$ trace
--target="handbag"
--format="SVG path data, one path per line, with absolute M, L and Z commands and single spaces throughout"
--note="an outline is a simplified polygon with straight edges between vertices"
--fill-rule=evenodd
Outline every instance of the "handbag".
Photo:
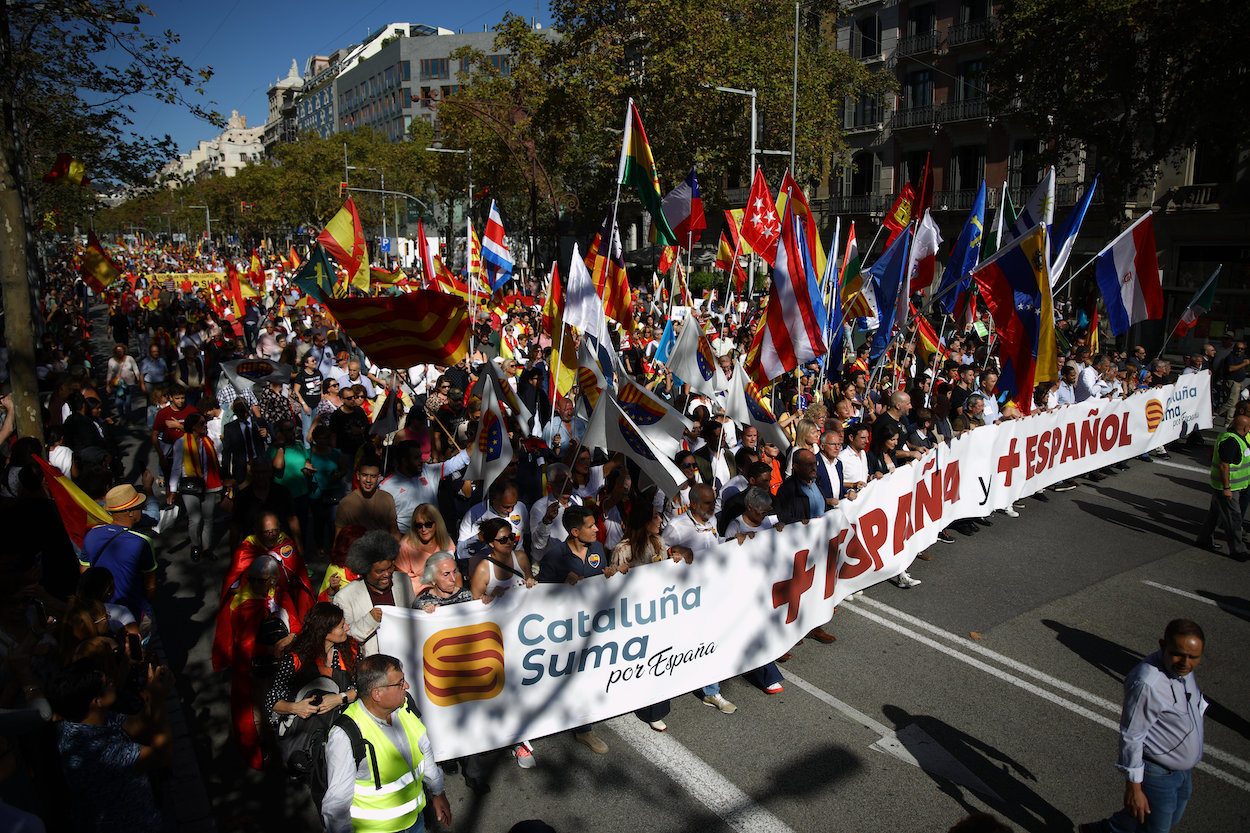
M 197 497 L 201 497 L 205 494 L 206 488 L 206 483 L 203 477 L 190 476 L 181 478 L 179 482 L 178 493 Z

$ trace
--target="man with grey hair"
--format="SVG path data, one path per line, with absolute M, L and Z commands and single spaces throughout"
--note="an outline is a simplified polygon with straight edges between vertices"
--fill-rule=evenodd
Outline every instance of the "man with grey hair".
M 444 775 L 434 758 L 433 746 L 408 693 L 409 684 L 399 659 L 378 653 L 360 660 L 356 670 L 357 700 L 347 707 L 340 719 L 350 720 L 363 743 L 364 756 L 356 762 L 347 728 L 336 723 L 328 735 L 326 745 L 327 787 L 321 806 L 321 817 L 328 833 L 351 833 L 356 830 L 393 833 L 425 831 L 422 815 L 427 793 L 439 825 L 450 826 L 452 819 L 450 805 L 444 793 Z
M 540 563 L 548 551 L 566 540 L 568 535 L 562 523 L 565 507 L 582 505 L 582 498 L 573 492 L 569 466 L 558 462 L 546 466 L 547 494 L 533 505 L 529 513 L 529 524 L 531 536 L 531 549 L 529 554 L 533 563 Z
M 377 529 L 365 533 L 351 545 L 347 557 L 347 567 L 361 577 L 342 588 L 334 597 L 333 602 L 343 609 L 352 637 L 361 645 L 363 655 L 368 656 L 377 653 L 379 649 L 377 633 L 382 619 L 382 606 L 413 608 L 414 594 L 410 581 L 393 582 L 394 563 L 399 551 L 399 545 L 389 533 Z

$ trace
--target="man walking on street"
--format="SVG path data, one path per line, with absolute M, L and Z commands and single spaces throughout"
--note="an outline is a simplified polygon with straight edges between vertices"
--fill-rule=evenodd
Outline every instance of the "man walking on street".
M 338 725 L 331 729 L 326 742 L 327 788 L 320 813 L 328 833 L 367 831 L 374 833 L 422 833 L 425 829 L 423 814 L 427 791 L 438 822 L 445 827 L 451 824 L 451 808 L 444 792 L 444 775 L 433 757 L 432 743 L 417 713 L 408 706 L 408 684 L 400 660 L 380 653 L 360 660 L 356 672 L 357 700 L 347 707 L 342 716 L 352 721 L 364 742 L 364 758 L 355 762 L 348 731 Z
M 1250 416 L 1241 415 L 1234 418 L 1229 430 L 1218 438 L 1212 453 L 1209 482 L 1214 491 L 1212 495 L 1207 515 L 1197 537 L 1197 545 L 1202 548 L 1219 551 L 1213 537 L 1217 527 L 1222 526 L 1229 546 L 1229 555 L 1243 562 L 1247 557 L 1247 550 L 1241 531 L 1244 499 L 1250 486 L 1250 449 L 1247 445 L 1246 435 L 1250 432 Z
M 1199 690 L 1193 672 L 1201 661 L 1206 640 L 1199 624 L 1179 618 L 1168 623 L 1157 650 L 1133 669 L 1125 680 L 1118 762 L 1115 767 L 1127 776 L 1122 809 L 1103 821 L 1079 825 L 1079 833 L 1127 833 L 1131 831 L 1166 833 L 1180 821 L 1192 791 L 1191 772 L 1203 756 L 1203 716 L 1208 704 Z

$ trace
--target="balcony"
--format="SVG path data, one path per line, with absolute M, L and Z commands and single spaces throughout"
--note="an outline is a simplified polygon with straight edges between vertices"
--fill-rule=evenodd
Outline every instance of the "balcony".
M 894 112 L 891 118 L 891 127 L 896 130 L 910 128 L 931 127 L 936 123 L 937 111 L 933 104 L 916 107 L 899 109 Z
M 932 52 L 936 50 L 940 42 L 939 32 L 935 31 L 920 33 L 899 38 L 897 48 L 899 54 L 905 56 Z
M 953 101 L 937 106 L 936 111 L 936 118 L 939 123 L 948 123 L 980 119 L 984 119 L 988 114 L 988 108 L 984 97 L 977 97 L 968 99 Z
M 951 211 L 966 212 L 970 211 L 979 190 L 951 190 L 934 192 L 933 205 L 935 211 Z
M 946 41 L 948 46 L 958 46 L 982 41 L 988 38 L 993 21 L 991 17 L 983 20 L 972 21 L 965 23 L 953 25 L 947 29 Z
M 1158 207 L 1166 212 L 1218 210 L 1220 206 L 1219 184 L 1214 183 L 1179 186 L 1171 189 L 1158 200 Z
M 871 194 L 869 195 L 847 196 L 830 196 L 826 202 L 828 212 L 835 214 L 869 214 L 880 215 L 885 213 L 889 208 L 893 199 L 893 195 L 881 194 Z

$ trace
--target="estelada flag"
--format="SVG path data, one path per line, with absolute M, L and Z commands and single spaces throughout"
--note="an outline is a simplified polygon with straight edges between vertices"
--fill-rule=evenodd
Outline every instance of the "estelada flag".
M 368 292 L 369 282 L 369 261 L 366 243 L 359 216 L 353 200 L 349 197 L 342 208 L 327 224 L 317 238 L 326 251 L 332 255 L 347 272 L 349 283 L 364 292 Z
M 88 244 L 83 253 L 80 271 L 88 285 L 98 294 L 102 294 L 107 286 L 120 277 L 122 273 L 122 269 L 107 253 L 93 231 L 88 231 Z
M 883 221 L 883 225 L 891 231 L 886 243 L 887 249 L 902 230 L 908 226 L 912 217 L 912 209 L 915 197 L 911 184 L 906 182 Z
M 95 525 L 112 523 L 112 518 L 106 510 L 93 500 L 58 469 L 40 456 L 33 457 L 44 473 L 45 479 L 69 537 L 77 547 L 81 550 L 86 532 Z
M 84 186 L 92 181 L 85 174 L 85 164 L 80 160 L 73 158 L 69 153 L 59 153 L 51 170 L 43 175 L 42 181 L 46 183 L 55 183 L 64 181 L 77 186 Z
M 326 305 L 339 324 L 377 366 L 403 371 L 416 364 L 454 365 L 467 355 L 469 343 L 469 324 L 467 304 L 461 299 L 432 290 L 419 290 L 404 295 L 389 297 L 344 299 L 328 299 Z

